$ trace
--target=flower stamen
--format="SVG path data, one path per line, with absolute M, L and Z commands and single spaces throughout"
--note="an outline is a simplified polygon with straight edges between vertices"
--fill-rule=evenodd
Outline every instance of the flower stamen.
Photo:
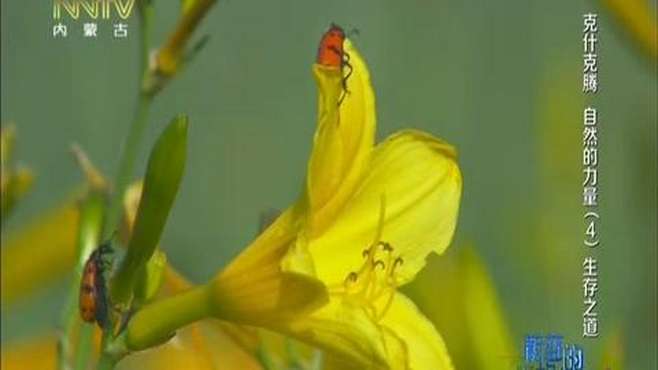
M 395 253 L 395 248 L 388 242 L 381 240 L 385 215 L 385 199 L 382 195 L 379 221 L 376 233 L 376 238 L 370 246 L 362 251 L 361 255 L 365 260 L 359 269 L 348 273 L 342 285 L 331 290 L 333 294 L 342 294 L 347 299 L 357 301 L 359 305 L 364 306 L 375 321 L 380 321 L 391 306 L 398 283 L 396 277 L 396 271 L 404 262 L 403 258 Z
M 397 268 L 404 263 L 403 257 L 394 255 L 395 249 L 390 243 L 379 241 L 372 245 L 362 253 L 366 259 L 359 270 L 350 272 L 345 279 L 344 286 L 341 292 L 345 294 L 347 299 L 354 299 L 366 307 L 375 321 L 380 321 L 391 306 L 397 284 L 395 276 Z M 384 304 L 377 304 L 384 297 Z

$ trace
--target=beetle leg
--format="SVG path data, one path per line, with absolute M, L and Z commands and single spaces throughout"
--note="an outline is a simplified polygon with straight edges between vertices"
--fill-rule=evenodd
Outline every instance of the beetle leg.
M 347 86 L 347 80 L 349 79 L 353 72 L 353 68 L 351 64 L 349 62 L 349 54 L 345 53 L 344 54 L 343 66 L 347 69 L 347 73 L 345 75 L 342 80 L 342 85 L 343 91 L 340 98 L 339 97 L 338 105 L 340 105 L 343 101 L 347 94 L 351 93 L 350 92 Z

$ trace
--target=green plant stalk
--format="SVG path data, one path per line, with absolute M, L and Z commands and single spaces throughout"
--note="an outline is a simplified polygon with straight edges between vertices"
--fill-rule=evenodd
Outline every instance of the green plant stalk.
M 63 313 L 62 320 L 63 332 L 59 340 L 59 369 L 67 369 L 72 352 L 71 340 L 72 333 L 79 322 L 78 303 L 80 284 L 85 263 L 89 256 L 98 245 L 105 208 L 105 195 L 99 192 L 90 191 L 86 198 L 80 203 L 80 219 L 78 232 L 77 253 L 77 260 L 74 273 L 69 290 L 67 304 Z M 82 325 L 74 361 L 75 369 L 84 369 L 88 363 L 90 355 L 89 344 L 93 326 L 89 325 Z
M 163 343 L 172 337 L 176 331 L 186 325 L 211 315 L 213 306 L 208 285 L 202 285 L 171 297 L 156 301 L 144 307 L 133 316 L 127 326 L 125 342 L 128 350 L 135 351 L 142 350 Z
M 109 336 L 103 339 L 103 346 L 104 350 L 98 363 L 97 370 L 112 370 L 117 362 L 132 351 L 140 351 L 164 343 L 172 337 L 176 331 L 186 325 L 211 315 L 212 309 L 212 301 L 210 297 L 209 287 L 205 285 L 193 288 L 185 292 L 172 297 L 160 300 L 146 306 L 137 312 L 130 320 L 124 333 L 114 340 Z
M 216 0 L 194 0 L 183 6 L 184 9 L 183 14 L 173 32 L 159 51 L 156 62 L 159 72 L 166 78 L 171 78 L 178 72 L 180 65 L 184 58 L 184 48 L 201 21 L 207 14 L 209 10 L 216 2 Z
M 138 97 L 134 115 L 122 152 L 118 170 L 115 178 L 113 192 L 106 215 L 103 230 L 104 238 L 110 239 L 118 227 L 121 218 L 124 195 L 133 174 L 139 147 L 142 141 L 147 124 L 151 104 L 155 94 L 151 91 L 144 88 L 149 75 L 149 52 L 151 41 L 153 7 L 150 0 L 140 0 L 138 4 L 140 26 L 138 27 L 140 34 L 139 54 L 140 58 L 140 79 L 138 85 Z M 118 359 L 110 353 L 109 348 L 112 343 L 112 330 L 114 323 L 111 318 L 109 328 L 104 330 L 102 338 L 100 358 L 97 369 L 113 369 Z
M 118 362 L 128 353 L 123 340 L 123 335 L 114 340 L 110 341 L 112 335 L 108 335 L 103 338 L 103 344 L 102 344 L 105 349 L 102 355 L 96 368 L 98 370 L 109 370 L 113 369 Z
M 140 13 L 140 67 L 141 75 L 139 83 L 137 104 L 129 132 L 123 148 L 117 174 L 114 181 L 114 188 L 103 230 L 105 239 L 109 239 L 117 228 L 121 217 L 121 212 L 124 193 L 130 182 L 133 174 L 137 155 L 148 121 L 149 110 L 154 96 L 154 92 L 145 88 L 145 82 L 149 77 L 149 52 L 152 28 L 153 9 L 150 0 L 138 1 Z
M 93 325 L 83 324 L 80 329 L 78 344 L 76 351 L 75 366 L 75 370 L 83 370 L 87 369 L 93 350 L 92 342 L 93 338 Z
M 110 356 L 104 353 L 99 360 L 99 362 L 96 369 L 99 370 L 109 370 L 113 369 L 116 365 L 116 363 L 121 359 L 118 359 L 112 356 Z

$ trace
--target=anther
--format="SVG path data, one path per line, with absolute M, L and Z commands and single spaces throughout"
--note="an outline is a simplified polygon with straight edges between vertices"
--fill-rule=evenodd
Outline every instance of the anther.
M 382 270 L 385 270 L 385 263 L 383 261 L 379 260 L 378 260 L 374 262 L 373 267 L 376 268 L 378 266 L 380 266 Z

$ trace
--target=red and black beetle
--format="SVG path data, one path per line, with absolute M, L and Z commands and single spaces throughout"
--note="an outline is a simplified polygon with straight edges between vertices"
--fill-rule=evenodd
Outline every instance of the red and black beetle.
M 83 320 L 91 323 L 96 322 L 104 329 L 108 323 L 108 298 L 104 275 L 109 263 L 102 257 L 112 251 L 109 241 L 102 244 L 90 255 L 85 264 L 82 276 L 79 295 L 79 304 L 80 314 Z
M 340 69 L 347 68 L 347 72 L 342 79 L 343 93 L 338 103 L 340 105 L 348 92 L 347 85 L 347 81 L 351 75 L 353 70 L 352 65 L 349 63 L 350 55 L 344 51 L 344 44 L 346 37 L 345 31 L 339 26 L 333 23 L 332 23 L 327 31 L 323 34 L 319 44 L 316 59 L 316 63 L 324 66 L 340 68 Z

